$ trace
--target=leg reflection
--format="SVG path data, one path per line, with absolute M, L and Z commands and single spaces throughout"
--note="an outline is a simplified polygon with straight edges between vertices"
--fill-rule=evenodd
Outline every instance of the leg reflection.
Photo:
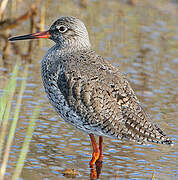
M 98 179 L 101 173 L 102 165 L 102 161 L 96 161 L 95 165 L 91 165 L 90 168 L 90 179 Z

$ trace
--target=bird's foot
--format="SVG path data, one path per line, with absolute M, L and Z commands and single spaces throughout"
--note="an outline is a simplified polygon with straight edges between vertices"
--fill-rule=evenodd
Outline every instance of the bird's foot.
M 91 170 L 90 175 L 90 179 L 98 179 L 101 173 L 102 165 L 103 155 L 100 156 L 100 154 L 97 160 L 95 160 L 92 156 L 92 160 L 90 162 L 90 166 Z M 95 167 L 96 165 L 96 169 Z

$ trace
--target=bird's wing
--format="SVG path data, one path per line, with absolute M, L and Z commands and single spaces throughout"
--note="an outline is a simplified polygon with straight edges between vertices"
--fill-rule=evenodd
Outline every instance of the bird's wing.
M 100 131 L 107 136 L 115 137 L 121 139 L 127 139 L 142 143 L 147 141 L 161 143 L 165 143 L 170 144 L 171 142 L 165 134 L 157 125 L 153 123 L 149 117 L 145 112 L 141 106 L 135 94 L 129 84 L 127 80 L 117 69 L 113 67 L 109 64 L 107 62 L 103 61 L 101 66 L 96 64 L 92 68 L 91 63 L 88 71 L 87 66 L 82 68 L 86 69 L 84 73 L 79 69 L 78 71 L 67 73 L 65 72 L 59 77 L 58 86 L 60 90 L 63 94 L 71 108 L 83 118 L 83 125 L 87 128 L 95 129 L 98 131 Z

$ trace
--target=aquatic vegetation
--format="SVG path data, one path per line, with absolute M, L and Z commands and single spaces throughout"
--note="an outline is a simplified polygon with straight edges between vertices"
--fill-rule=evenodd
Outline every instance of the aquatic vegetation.
M 15 135 L 17 123 L 19 118 L 20 111 L 21 105 L 26 83 L 26 81 L 28 74 L 28 64 L 25 66 L 23 75 L 23 79 L 21 83 L 19 92 L 16 103 L 15 110 L 11 121 L 11 118 L 10 113 L 12 109 L 13 99 L 14 101 L 14 95 L 17 85 L 17 80 L 19 67 L 19 63 L 15 65 L 10 81 L 4 89 L 1 97 L 0 98 L 0 120 L 1 125 L 0 142 L 0 157 L 2 161 L 0 169 L 0 179 L 4 179 L 3 178 L 5 174 L 10 152 L 13 144 L 13 140 Z M 39 108 L 40 107 L 36 106 L 33 111 L 32 116 L 31 114 L 29 125 L 25 135 L 24 143 L 23 143 L 19 157 L 19 158 L 16 164 L 15 169 L 13 176 L 13 179 L 18 179 L 22 170 L 26 155 L 28 151 L 29 145 L 31 139 L 35 124 L 35 121 L 39 113 Z M 8 137 L 6 141 L 6 136 Z

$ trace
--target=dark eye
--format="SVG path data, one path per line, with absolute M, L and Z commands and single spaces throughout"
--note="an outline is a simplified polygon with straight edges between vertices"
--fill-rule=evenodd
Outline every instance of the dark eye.
M 63 33 L 67 31 L 67 27 L 63 25 L 55 27 L 59 30 L 59 32 Z

